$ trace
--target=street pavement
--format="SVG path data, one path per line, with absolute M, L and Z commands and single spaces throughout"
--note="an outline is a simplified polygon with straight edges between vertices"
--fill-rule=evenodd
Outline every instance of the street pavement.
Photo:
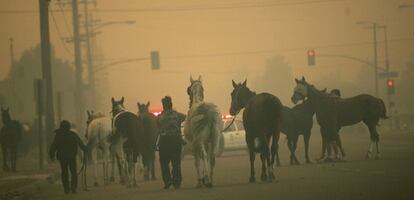
M 46 181 L 32 183 L 37 184 L 36 189 L 25 195 L 25 199 L 96 199 L 100 200 L 113 199 L 167 199 L 171 200 L 234 199 L 246 200 L 263 199 L 347 199 L 381 199 L 410 200 L 414 199 L 414 132 L 402 133 L 387 133 L 381 134 L 381 158 L 377 160 L 373 159 L 365 160 L 365 154 L 369 144 L 369 133 L 355 133 L 346 131 L 341 134 L 344 147 L 348 154 L 347 160 L 343 162 L 329 163 L 320 163 L 304 164 L 303 141 L 300 137 L 297 155 L 302 164 L 298 166 L 289 165 L 289 153 L 287 149 L 285 136 L 282 136 L 279 142 L 280 146 L 280 154 L 282 166 L 276 168 L 277 181 L 273 183 L 266 183 L 260 182 L 260 160 L 256 159 L 256 183 L 248 183 L 250 169 L 248 156 L 245 150 L 226 152 L 217 161 L 215 180 L 215 185 L 212 189 L 205 188 L 195 189 L 196 179 L 192 156 L 186 156 L 182 163 L 183 173 L 183 184 L 181 190 L 162 190 L 163 186 L 158 165 L 156 166 L 158 180 L 150 182 L 143 182 L 142 174 L 139 175 L 139 185 L 135 188 L 127 188 L 117 183 L 92 187 L 92 171 L 88 170 L 89 191 L 80 191 L 76 194 L 64 195 L 58 180 L 53 185 Z M 311 138 L 311 157 L 315 159 L 319 156 L 321 143 L 319 134 L 313 134 Z M 0 183 L 6 181 L 0 179 Z

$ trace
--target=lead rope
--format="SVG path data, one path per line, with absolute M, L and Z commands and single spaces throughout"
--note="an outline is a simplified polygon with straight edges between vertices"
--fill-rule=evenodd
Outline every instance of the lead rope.
M 231 126 L 232 126 L 236 118 L 240 111 L 240 109 L 233 118 L 230 124 L 224 129 L 221 131 L 223 132 L 227 131 L 230 127 Z

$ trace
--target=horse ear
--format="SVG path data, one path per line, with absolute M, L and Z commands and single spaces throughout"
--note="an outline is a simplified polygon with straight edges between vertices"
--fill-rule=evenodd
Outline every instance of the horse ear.
M 247 79 L 245 79 L 245 81 L 241 84 L 246 87 L 247 85 Z
M 90 116 L 90 113 L 88 109 L 87 111 L 86 111 L 88 116 Z
M 113 97 L 111 99 L 113 105 L 115 103 L 115 99 Z
M 121 104 L 125 103 L 124 102 L 124 97 L 122 97 L 120 101 Z
M 140 107 L 140 103 L 138 101 L 137 103 L 138 109 Z
M 199 74 L 198 81 L 202 81 L 202 79 L 201 74 L 200 76 Z
M 234 81 L 233 79 L 232 82 L 233 88 L 236 88 L 237 86 L 237 85 Z
M 301 79 L 302 82 L 306 82 L 305 78 L 306 77 L 302 76 L 302 81 Z
M 299 81 L 296 77 L 295 79 L 295 82 L 298 83 L 299 83 Z
M 148 109 L 150 105 L 150 101 L 148 101 L 146 105 L 146 106 Z
M 190 77 L 190 81 L 191 83 L 195 81 L 194 80 L 191 74 Z
M 327 92 L 327 88 L 323 88 L 325 89 L 321 90 L 321 92 L 326 93 Z

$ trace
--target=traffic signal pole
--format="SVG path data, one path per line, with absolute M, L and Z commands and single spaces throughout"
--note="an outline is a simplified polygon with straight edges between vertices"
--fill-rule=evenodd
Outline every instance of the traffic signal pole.
M 375 93 L 376 97 L 379 97 L 378 86 L 378 67 L 377 56 L 378 58 L 377 51 L 377 24 L 375 23 L 373 23 L 373 30 L 374 54 L 374 71 L 375 89 Z

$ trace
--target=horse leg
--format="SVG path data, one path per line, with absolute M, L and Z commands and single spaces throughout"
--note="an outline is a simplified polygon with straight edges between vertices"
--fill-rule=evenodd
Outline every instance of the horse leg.
M 297 134 L 293 137 L 292 146 L 291 155 L 293 159 L 293 163 L 296 165 L 300 165 L 300 164 L 295 154 L 296 148 L 297 150 L 297 145 L 299 134 Z M 278 166 L 280 166 L 279 164 Z
M 342 143 L 341 138 L 339 134 L 337 134 L 337 138 L 336 141 L 342 156 L 341 160 L 346 160 L 346 154 L 342 145 Z
M 109 180 L 109 182 L 114 182 L 115 180 L 114 176 L 115 174 L 115 156 L 112 152 L 111 157 L 110 163 L 111 167 L 111 176 Z
M 7 163 L 8 161 L 7 162 L 8 158 L 8 151 L 7 147 L 3 144 L 2 145 L 3 162 L 3 171 L 9 171 L 9 168 Z
M 208 154 L 208 158 L 207 158 L 209 161 L 210 167 L 209 165 L 210 169 L 210 172 L 209 177 L 210 183 L 205 186 L 210 187 L 214 186 L 213 185 L 213 180 L 215 165 L 215 159 L 214 148 L 212 143 L 210 143 L 210 147 L 207 152 Z
M 249 151 L 250 165 L 250 169 L 251 169 L 249 181 L 251 183 L 255 182 L 255 168 L 254 164 L 255 160 L 255 156 L 256 156 L 253 145 L 249 145 Z
M 11 153 L 10 151 L 11 155 L 11 170 L 14 172 L 16 172 L 16 168 L 17 156 L 17 144 L 15 145 L 11 148 Z
M 210 169 L 210 164 L 209 157 L 208 153 L 204 144 L 201 147 L 202 152 L 203 166 L 204 164 L 203 182 L 207 187 L 211 187 L 210 178 L 208 175 L 209 175 L 211 170 Z
M 265 143 L 266 145 L 264 149 L 265 151 L 265 159 L 267 166 L 267 180 L 268 182 L 272 182 L 274 178 L 273 167 L 274 162 L 271 162 L 271 156 L 269 146 L 267 144 L 269 143 Z M 273 146 L 275 147 L 276 151 L 275 153 L 277 153 L 278 148 L 277 144 L 274 143 L 274 139 L 272 139 L 272 145 Z M 271 137 L 273 138 L 275 136 Z
M 155 173 L 155 154 L 153 158 L 152 157 L 151 166 L 151 174 L 152 178 L 150 178 L 154 181 L 157 179 Z
M 260 156 L 262 164 L 261 180 L 262 182 L 267 181 L 267 177 L 266 166 L 266 158 L 264 153 L 261 153 Z
M 363 122 L 366 123 L 369 129 L 371 142 L 369 146 L 369 147 L 368 151 L 366 155 L 366 159 L 370 158 L 372 153 L 374 143 L 376 146 L 377 153 L 375 158 L 378 159 L 380 155 L 379 146 L 379 135 L 376 129 L 376 125 L 378 121 L 374 122 L 376 123 Z
M 201 188 L 202 186 L 202 180 L 200 172 L 200 155 L 197 151 L 193 151 L 195 152 L 194 155 L 194 162 L 196 170 L 197 178 L 198 182 L 197 183 L 196 188 Z
M 94 172 L 94 185 L 95 187 L 99 186 L 97 178 L 98 176 L 98 171 L 97 154 L 97 150 L 96 146 L 95 146 L 91 148 L 92 164 L 93 162 Z
M 322 147 L 320 156 L 319 160 L 322 161 L 326 159 L 326 154 L 328 149 L 326 133 L 326 128 L 325 128 L 321 126 L 320 131 L 321 131 Z
M 310 163 L 312 162 L 309 157 L 309 144 L 311 132 L 309 130 L 307 133 L 306 131 L 303 137 L 304 138 L 305 154 L 306 163 Z

